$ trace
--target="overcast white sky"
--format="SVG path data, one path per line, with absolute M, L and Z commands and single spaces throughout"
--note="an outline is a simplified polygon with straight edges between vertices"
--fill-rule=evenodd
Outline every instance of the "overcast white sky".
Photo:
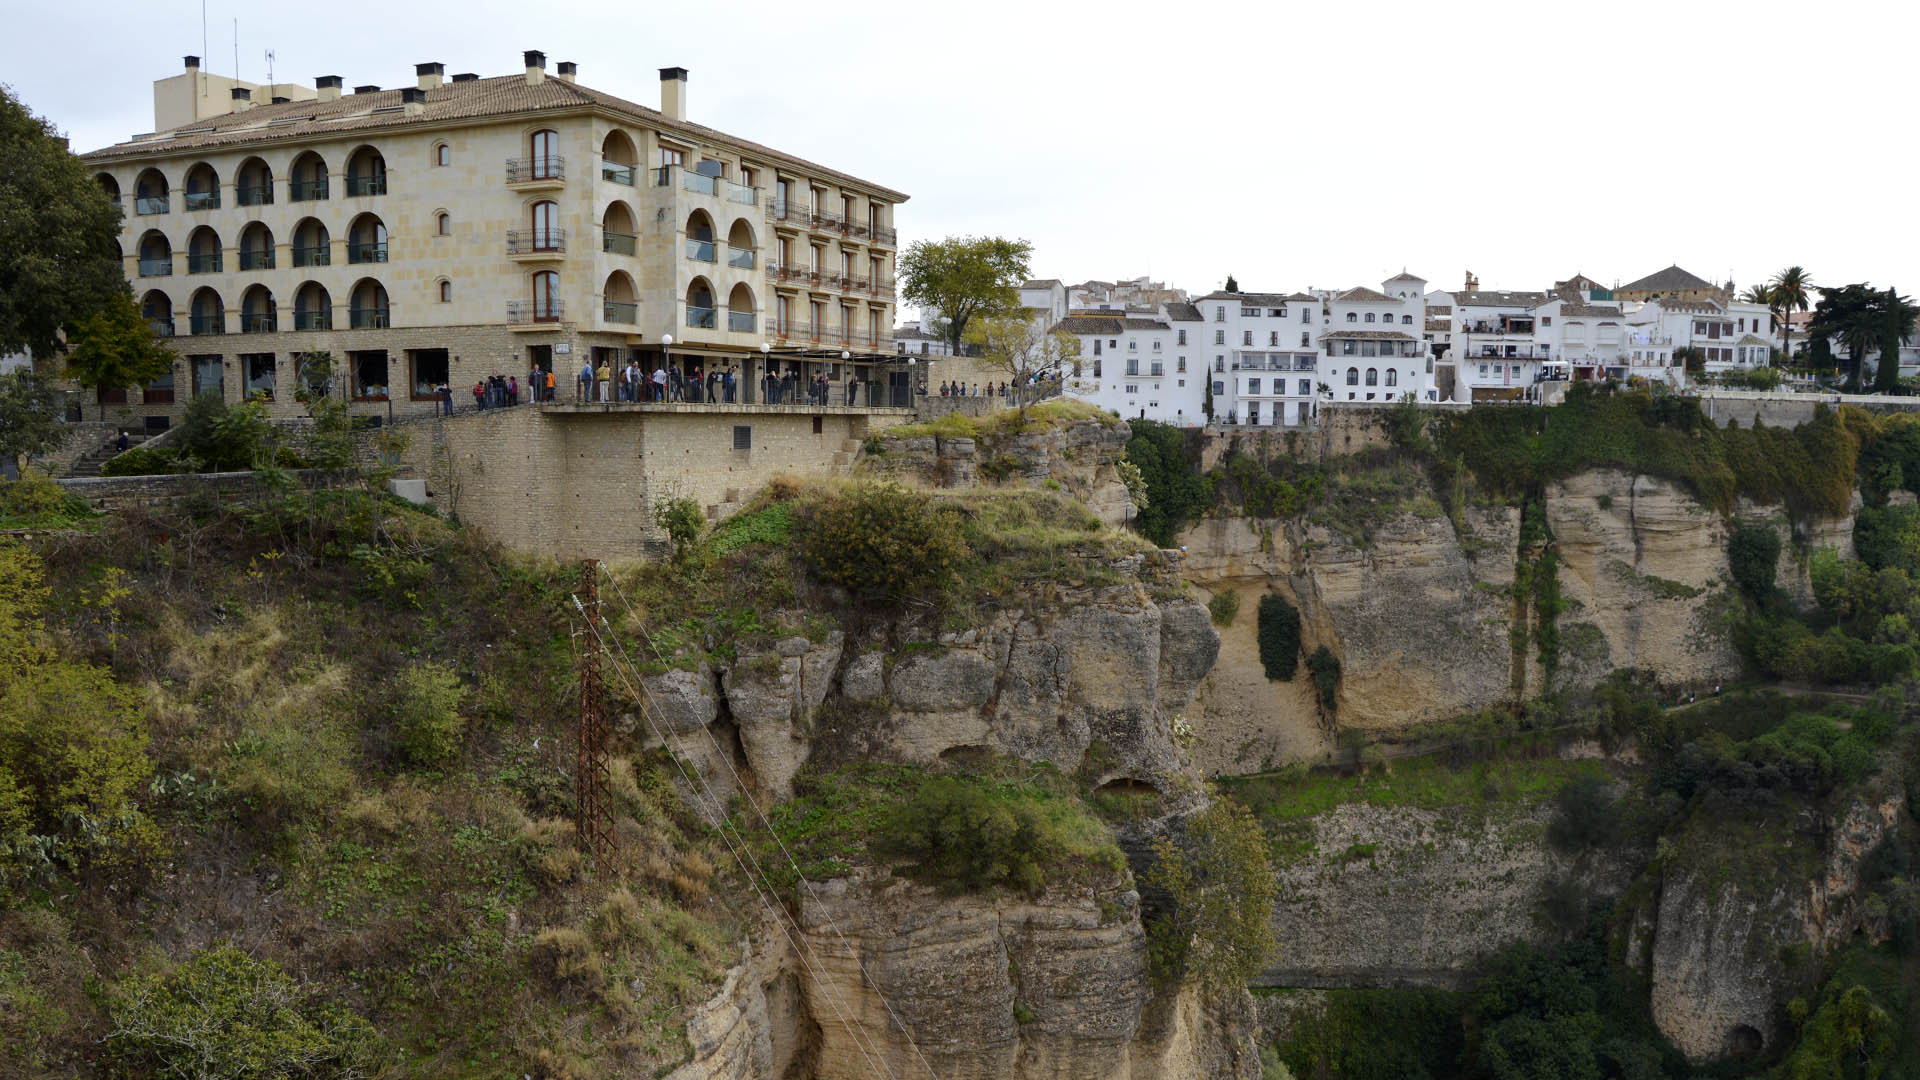
M 150 81 L 180 71 L 181 55 L 206 53 L 210 71 L 232 73 L 237 15 L 240 77 L 263 82 L 268 47 L 281 82 L 339 73 L 351 85 L 410 86 L 416 61 L 493 76 L 519 71 L 524 48 L 580 63 L 580 81 L 651 106 L 660 66 L 688 67 L 690 118 L 910 193 L 896 217 L 902 241 L 961 233 L 1003 234 L 1033 241 L 1035 275 L 1073 280 L 1149 274 L 1198 293 L 1218 287 L 1230 271 L 1248 291 L 1373 284 L 1405 267 L 1449 289 L 1471 268 L 1486 288 L 1538 289 L 1578 271 L 1612 284 L 1677 263 L 1705 277 L 1749 284 L 1795 262 L 1826 285 L 1862 280 L 1916 291 L 1914 40 L 1920 40 L 1920 7 L 1896 0 L 1533 3 L 1055 4 L 1040 0 L 950 3 L 572 2 L 368 3 L 358 0 L 258 4 L 208 0 L 205 50 L 199 0 L 10 2 L 0 47 L 0 79 L 87 150 L 152 129 Z

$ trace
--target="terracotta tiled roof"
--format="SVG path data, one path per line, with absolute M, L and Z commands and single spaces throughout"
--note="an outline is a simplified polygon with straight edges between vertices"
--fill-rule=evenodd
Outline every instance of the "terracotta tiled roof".
M 1355 287 L 1339 294 L 1335 298 L 1336 302 L 1380 302 L 1399 303 L 1397 299 L 1374 290 L 1363 287 Z
M 1752 334 L 1747 334 L 1734 344 L 1741 346 L 1754 346 L 1769 347 L 1771 343 Z
M 1169 330 L 1168 324 L 1153 319 L 1084 315 L 1073 315 L 1059 321 L 1048 332 L 1063 331 L 1072 334 L 1117 334 L 1125 331 L 1140 330 Z
M 1664 292 L 1718 288 L 1714 284 L 1688 272 L 1676 265 L 1667 268 L 1620 287 L 1616 291 L 1643 291 Z
M 1408 342 L 1416 340 L 1412 335 L 1396 331 L 1334 331 L 1321 335 L 1323 339 L 1382 340 Z
M 1021 288 L 1026 289 L 1033 289 L 1046 288 L 1062 284 L 1059 279 L 1035 279 L 1024 282 Z
M 1710 301 L 1685 301 L 1665 298 L 1655 301 L 1664 310 L 1677 313 L 1722 315 L 1725 311 L 1719 305 Z
M 1166 317 L 1172 321 L 1193 322 L 1204 321 L 1197 307 L 1191 303 L 1182 303 L 1176 302 L 1166 304 Z
M 671 119 L 656 110 L 553 76 L 529 86 L 523 73 L 515 75 L 447 83 L 425 92 L 423 113 L 409 116 L 402 108 L 402 89 L 344 95 L 335 101 L 308 100 L 255 106 L 243 112 L 198 120 L 171 130 L 171 137 L 141 137 L 81 155 L 84 161 L 99 163 L 152 154 L 234 147 L 281 141 L 307 142 L 319 137 L 469 121 L 520 114 L 601 108 L 668 132 L 729 147 L 771 165 L 785 164 L 814 175 L 869 188 L 892 200 L 906 201 L 905 194 L 708 127 Z
M 1392 278 L 1388 279 L 1389 282 L 1406 281 L 1424 284 L 1426 280 L 1404 271 Z
M 1452 294 L 1455 307 L 1479 306 L 1484 307 L 1519 307 L 1532 308 L 1550 299 L 1546 293 L 1526 291 L 1516 292 L 1481 290 L 1477 291 L 1457 291 Z
M 1247 292 L 1215 292 L 1197 299 L 1201 301 L 1212 300 L 1237 301 L 1250 306 L 1277 306 L 1289 303 L 1310 302 L 1317 302 L 1317 298 L 1303 294 L 1286 294 Z

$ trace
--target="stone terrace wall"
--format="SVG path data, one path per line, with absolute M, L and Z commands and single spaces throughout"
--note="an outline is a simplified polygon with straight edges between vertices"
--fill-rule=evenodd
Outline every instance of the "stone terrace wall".
M 1699 401 L 1702 411 L 1717 424 L 1724 427 L 1731 418 L 1742 427 L 1751 427 L 1757 418 L 1770 427 L 1789 428 L 1811 420 L 1817 407 L 1824 405 L 1831 408 L 1837 403 L 1858 407 L 1871 412 L 1904 412 L 1920 410 L 1920 398 L 1895 398 L 1873 395 L 1851 395 L 1800 393 L 1767 393 L 1751 391 L 1714 391 L 1701 394 Z
M 628 557 L 658 554 L 666 538 L 653 519 L 654 506 L 667 499 L 689 497 L 700 503 L 713 521 L 735 512 L 775 475 L 826 476 L 849 472 L 867 434 L 908 419 L 907 411 L 829 408 L 797 410 L 776 406 L 561 406 L 490 411 L 406 426 L 412 441 L 401 460 L 425 478 L 432 503 L 509 545 L 561 557 Z M 750 449 L 734 450 L 735 426 L 750 428 Z
M 95 511 L 110 512 L 131 508 L 161 505 L 189 497 L 211 497 L 225 501 L 242 499 L 258 492 L 261 488 L 255 473 L 247 471 L 114 477 L 88 477 L 61 479 L 56 482 L 66 491 L 86 499 Z M 357 475 L 350 472 L 338 473 L 321 470 L 297 470 L 292 474 L 308 487 L 325 487 L 357 481 Z

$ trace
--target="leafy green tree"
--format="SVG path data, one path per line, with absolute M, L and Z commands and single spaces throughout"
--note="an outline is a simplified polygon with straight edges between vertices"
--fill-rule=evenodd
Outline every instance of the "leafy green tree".
M 106 1042 L 122 1060 L 145 1075 L 182 1080 L 278 1080 L 297 1076 L 346 1080 L 374 1075 L 379 1070 L 377 1037 L 366 1020 L 341 1007 L 318 1001 L 271 961 L 256 959 L 231 944 L 205 949 L 167 971 L 128 980 L 113 993 L 109 1009 L 113 1025 Z
M 125 287 L 90 312 L 79 317 L 74 324 L 67 359 L 67 374 L 88 389 L 138 387 L 171 370 L 175 354 L 155 338 L 148 320 L 143 317 Z M 104 419 L 104 403 L 100 413 Z
M 1790 344 L 1791 316 L 1795 311 L 1802 312 L 1808 311 L 1814 286 L 1808 273 L 1803 267 L 1794 264 L 1777 273 L 1768 287 L 1768 303 L 1778 321 L 1782 338 L 1782 356 L 1786 355 Z
M 1229 293 L 1239 293 L 1240 289 L 1236 278 L 1230 273 L 1226 279 L 1223 291 Z
M 1336 712 L 1338 701 L 1338 687 L 1343 667 L 1339 660 L 1323 643 L 1307 658 L 1307 666 L 1316 691 L 1316 698 L 1323 712 L 1330 717 Z
M 655 510 L 655 523 L 667 532 L 672 549 L 672 556 L 677 561 L 684 561 L 694 550 L 693 546 L 706 526 L 705 514 L 698 501 L 687 497 L 668 499 Z
M 799 553 L 812 571 L 824 580 L 843 587 L 865 600 L 897 599 L 942 587 L 971 552 L 951 515 L 934 506 L 928 497 L 891 484 L 866 485 L 808 508 L 797 528 Z
M 64 440 L 66 433 L 59 423 L 54 389 L 50 380 L 31 370 L 21 370 L 9 376 L 0 376 L 0 462 L 19 464 L 21 459 L 44 453 L 55 448 Z
M 1858 283 L 1825 290 L 1808 327 L 1809 337 L 1819 341 L 1839 341 L 1847 353 L 1847 384 L 1856 388 L 1859 384 L 1864 357 L 1869 350 L 1880 345 L 1886 331 L 1883 294 L 1867 283 Z
M 1261 597 L 1257 612 L 1257 637 L 1261 662 L 1267 678 L 1290 682 L 1297 671 L 1301 646 L 1301 621 L 1298 609 L 1283 597 L 1270 594 Z
M 1125 458 L 1137 466 L 1145 480 L 1149 494 L 1149 502 L 1134 519 L 1136 530 L 1163 548 L 1174 546 L 1179 531 L 1205 511 L 1213 499 L 1211 481 L 1196 472 L 1189 463 L 1180 429 L 1151 420 L 1133 420 Z
M 1075 365 L 1081 353 L 1079 337 L 1064 331 L 1050 331 L 1024 308 L 1012 313 L 980 315 L 971 321 L 964 335 L 967 342 L 978 347 L 984 364 L 1006 374 L 1011 380 L 1016 402 L 1024 418 L 1031 400 L 1026 388 L 1027 380 L 1033 375 L 1062 372 Z
M 84 318 L 127 294 L 118 248 L 121 213 L 94 180 L 85 164 L 72 154 L 49 122 L 33 114 L 4 87 L 0 89 L 0 208 L 0 353 L 28 350 L 38 357 L 56 356 Z
M 1908 298 L 1900 296 L 1895 289 L 1889 288 L 1881 298 L 1881 315 L 1880 354 L 1876 371 L 1875 392 L 1892 394 L 1899 391 L 1899 351 L 1911 338 L 1916 316 L 1920 316 L 1920 309 Z
M 1168 910 L 1153 919 L 1149 927 L 1150 960 L 1158 976 L 1172 981 L 1191 974 L 1212 994 L 1243 987 L 1278 949 L 1271 922 L 1279 887 L 1270 862 L 1268 840 L 1251 812 L 1239 802 L 1220 795 L 1205 810 L 1189 819 L 1183 844 L 1162 836 L 1153 845 L 1155 859 L 1144 880 L 1149 888 L 1165 891 L 1170 901 Z
M 1767 526 L 1742 523 L 1735 528 L 1729 539 L 1729 567 L 1735 584 L 1747 595 L 1756 600 L 1765 600 L 1773 595 L 1781 546 L 1779 534 Z
M 993 237 L 951 236 L 941 241 L 916 241 L 898 256 L 900 295 L 903 301 L 939 312 L 942 332 L 953 353 L 958 355 L 970 322 L 976 317 L 1018 313 L 1020 308 L 1018 288 L 1030 275 L 1031 244 L 1027 241 Z

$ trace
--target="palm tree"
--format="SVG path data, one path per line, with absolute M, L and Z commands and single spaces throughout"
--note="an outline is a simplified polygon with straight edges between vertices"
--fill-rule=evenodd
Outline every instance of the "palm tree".
M 1782 358 L 1787 358 L 1789 351 L 1791 314 L 1795 311 L 1806 312 L 1810 305 L 1810 294 L 1815 288 L 1807 271 L 1801 266 L 1793 265 L 1776 274 L 1768 289 L 1767 302 L 1779 323 L 1782 336 Z
M 1771 306 L 1772 302 L 1772 290 L 1770 286 L 1765 284 L 1760 284 L 1749 287 L 1740 298 L 1742 302 L 1760 304 Z

